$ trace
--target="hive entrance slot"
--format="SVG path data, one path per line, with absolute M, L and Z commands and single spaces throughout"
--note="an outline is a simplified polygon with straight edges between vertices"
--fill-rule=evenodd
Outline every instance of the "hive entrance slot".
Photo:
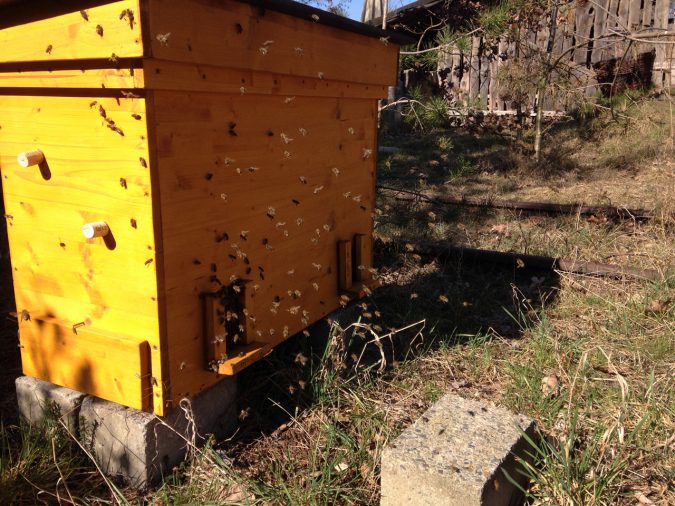
M 247 290 L 246 283 L 242 281 L 236 281 L 229 285 L 222 286 L 218 291 L 201 293 L 204 320 L 203 328 L 207 368 L 217 373 L 221 365 L 239 353 L 241 349 L 246 347 L 250 333 L 250 326 L 247 307 Z

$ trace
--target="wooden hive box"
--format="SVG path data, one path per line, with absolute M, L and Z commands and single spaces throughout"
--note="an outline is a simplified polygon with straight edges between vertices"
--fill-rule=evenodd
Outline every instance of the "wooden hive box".
M 289 1 L 179 0 L 124 0 L 112 2 L 28 2 L 0 0 L 0 165 L 19 323 L 23 373 L 159 415 L 266 354 L 272 347 L 360 294 L 370 283 L 378 101 L 396 80 L 398 44 L 376 29 Z

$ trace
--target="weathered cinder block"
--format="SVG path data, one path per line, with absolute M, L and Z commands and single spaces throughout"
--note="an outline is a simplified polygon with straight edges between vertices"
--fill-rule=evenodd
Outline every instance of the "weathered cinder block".
M 515 479 L 523 479 L 517 468 L 516 455 L 524 457 L 527 444 L 518 427 L 530 435 L 534 433 L 534 421 L 528 417 L 513 414 L 507 410 L 478 401 L 465 399 L 448 393 L 383 451 L 381 469 L 381 506 L 425 505 L 462 506 L 482 505 L 497 506 L 517 504 L 522 499 L 519 490 L 505 477 L 504 470 Z
M 83 401 L 80 413 L 80 432 L 82 438 L 92 451 L 101 469 L 108 475 L 119 477 L 135 487 L 142 488 L 158 480 L 173 467 L 182 461 L 191 442 L 202 444 L 209 433 L 221 438 L 236 425 L 237 418 L 235 401 L 236 391 L 236 378 L 230 378 L 222 381 L 197 395 L 188 405 L 174 410 L 167 416 L 162 418 L 108 401 L 89 396 Z
M 78 433 L 78 418 L 81 404 L 84 398 L 85 394 L 38 379 L 26 376 L 17 377 L 15 382 L 18 406 L 20 415 L 29 423 L 35 425 L 41 424 L 47 414 L 61 419 L 75 437 Z

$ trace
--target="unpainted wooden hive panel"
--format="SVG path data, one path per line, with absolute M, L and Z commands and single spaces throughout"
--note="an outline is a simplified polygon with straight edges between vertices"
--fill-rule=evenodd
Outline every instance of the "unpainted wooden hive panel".
M 371 276 L 377 113 L 377 100 L 396 79 L 398 45 L 376 33 L 359 33 L 341 28 L 340 22 L 322 23 L 320 11 L 292 6 L 293 16 L 278 10 L 262 10 L 246 2 L 181 0 L 173 2 L 123 0 L 41 17 L 37 9 L 14 10 L 0 30 L 0 163 L 19 321 L 24 373 L 160 415 L 222 378 L 264 356 L 272 347 L 367 290 Z M 84 238 L 83 224 L 104 221 L 110 232 L 103 237 Z M 40 149 L 45 160 L 34 166 L 20 167 L 16 155 Z

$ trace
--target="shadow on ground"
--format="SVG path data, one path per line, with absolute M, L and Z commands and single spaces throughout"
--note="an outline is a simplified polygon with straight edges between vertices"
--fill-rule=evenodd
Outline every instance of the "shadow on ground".
M 494 339 L 519 340 L 528 322 L 535 319 L 542 307 L 553 302 L 559 283 L 558 276 L 550 270 L 514 269 L 481 263 L 467 263 L 456 257 L 441 261 L 437 258 L 421 257 L 408 250 L 404 242 L 376 242 L 376 259 L 385 284 L 371 295 L 341 311 L 355 320 L 370 324 L 373 330 L 381 336 L 400 328 L 417 323 L 408 330 L 382 340 L 382 350 L 373 344 L 372 334 L 367 330 L 348 333 L 346 342 L 336 346 L 344 362 L 342 373 L 346 376 L 365 373 L 388 380 L 394 373 L 398 363 L 432 351 L 441 346 L 459 346 L 471 341 L 488 341 Z M 323 402 L 313 385 L 322 369 L 335 369 L 335 342 L 331 347 L 325 332 L 318 332 L 320 338 L 309 338 L 300 334 L 281 344 L 267 357 L 247 369 L 239 375 L 240 430 L 228 444 L 234 446 L 235 462 L 242 466 L 254 466 L 256 462 L 250 462 L 246 447 L 262 437 L 277 437 L 293 419 L 306 409 Z M 377 372 L 383 352 L 386 358 L 385 370 Z M 423 322 L 424 330 L 418 335 Z

